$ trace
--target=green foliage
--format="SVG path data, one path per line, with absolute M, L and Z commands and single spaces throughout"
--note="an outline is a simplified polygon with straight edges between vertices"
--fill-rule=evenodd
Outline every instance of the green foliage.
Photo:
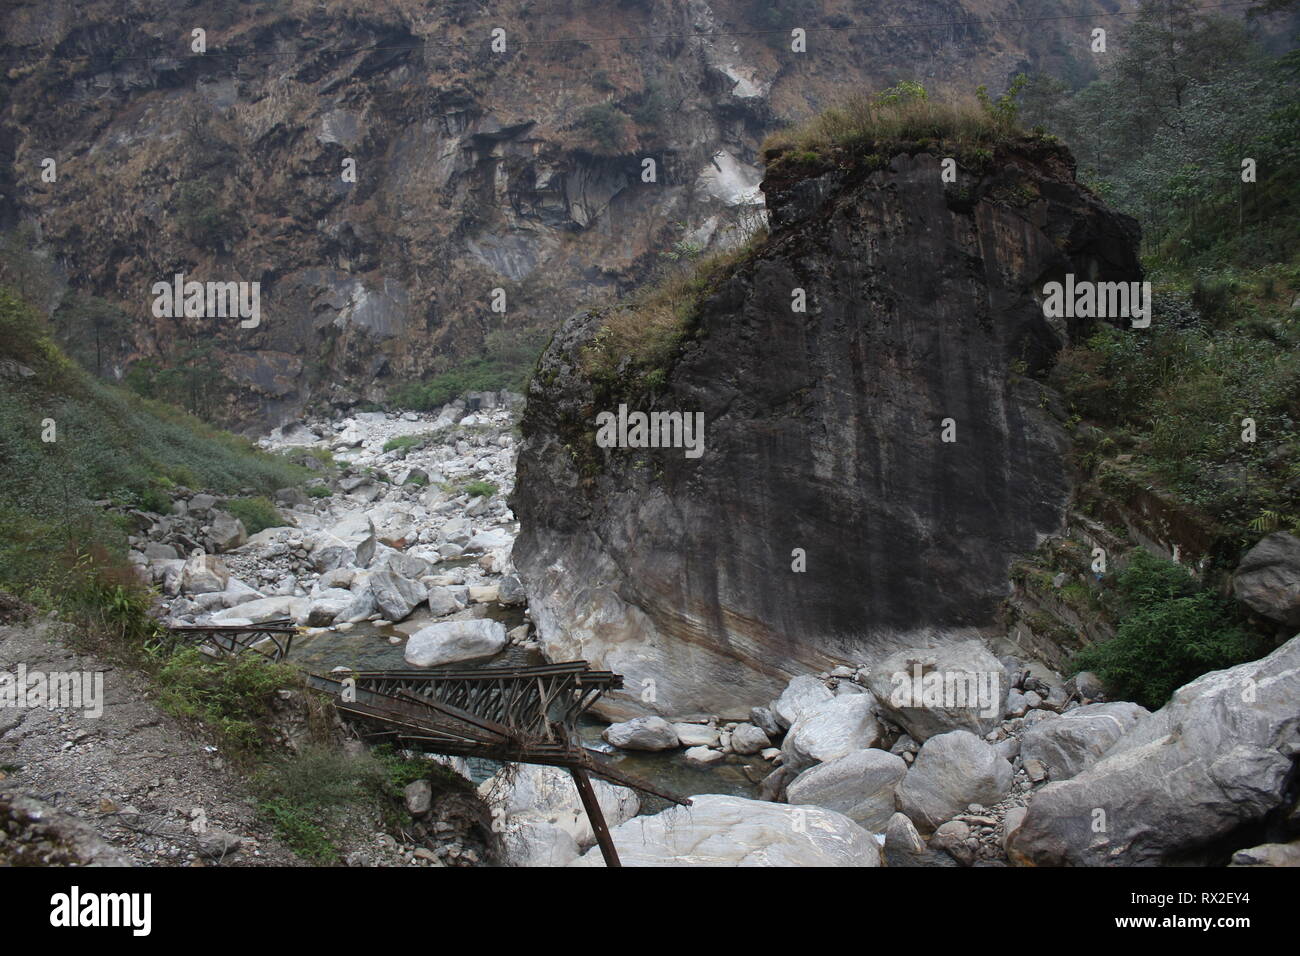
M 300 753 L 272 761 L 252 779 L 260 797 L 260 809 L 269 818 L 281 838 L 298 853 L 319 863 L 338 862 L 338 845 L 347 831 L 366 832 L 364 820 L 376 811 L 388 823 L 401 825 L 405 815 L 401 804 L 403 788 L 419 779 L 430 779 L 437 792 L 470 786 L 453 772 L 427 759 L 406 757 L 386 745 L 365 754 L 352 756 L 324 746 L 307 746 Z
M 0 287 L 0 333 L 8 355 L 34 373 L 0 376 L 0 460 L 9 479 L 0 484 L 0 586 L 44 608 L 63 607 L 74 600 L 76 559 L 77 551 L 99 554 L 102 568 L 113 565 L 108 555 L 125 553 L 125 529 L 90 501 L 105 499 L 126 506 L 164 512 L 171 502 L 166 490 L 177 485 L 229 494 L 244 488 L 265 492 L 301 483 L 312 474 L 282 457 L 259 452 L 248 440 L 216 430 L 164 403 L 147 400 L 99 380 L 69 361 L 53 340 L 44 318 L 9 290 Z
M 420 411 L 433 411 L 471 391 L 522 391 L 540 352 L 550 335 L 544 329 L 525 329 L 495 330 L 485 338 L 486 356 L 457 364 L 455 368 L 441 370 L 420 383 L 405 383 L 394 386 L 389 393 L 390 403 L 396 407 Z
M 498 493 L 499 489 L 497 485 L 488 481 L 478 480 L 466 483 L 463 488 L 464 493 L 468 494 L 472 497 L 490 497 Z
M 1226 274 L 1204 274 L 1183 290 L 1166 289 L 1156 294 L 1151 327 L 1141 330 L 1121 330 L 1102 324 L 1084 344 L 1064 351 L 1053 376 L 1077 413 L 1123 434 L 1134 453 L 1136 469 L 1190 505 L 1239 534 L 1263 508 L 1300 516 L 1300 499 L 1287 466 L 1300 456 L 1300 340 L 1294 325 L 1277 314 L 1281 305 L 1251 298 L 1247 288 L 1255 282 Z M 1256 421 L 1255 441 L 1242 441 L 1245 418 Z
M 422 445 L 424 440 L 422 436 L 410 435 L 396 436 L 386 441 L 383 447 L 383 451 L 386 452 L 397 450 L 414 448 Z
M 234 234 L 238 226 L 238 216 L 234 208 L 223 201 L 221 185 L 205 178 L 183 182 L 177 191 L 175 203 L 177 223 L 183 235 L 198 247 L 218 250 L 226 240 L 235 238 Z
M 329 487 L 322 485 L 315 485 L 307 488 L 306 493 L 310 498 L 321 499 L 330 497 L 334 494 Z
M 1060 134 L 1079 159 L 1082 178 L 1110 203 L 1142 220 L 1144 251 L 1161 264 L 1203 268 L 1292 258 L 1299 233 L 1294 227 L 1300 203 L 1300 60 L 1266 58 L 1240 22 L 1222 16 L 1201 14 L 1190 0 L 1153 0 L 1142 5 L 1119 50 L 1106 57 L 1102 76 L 1074 94 L 1052 79 L 1036 76 L 1026 91 L 1026 116 Z M 1242 181 L 1242 162 L 1255 159 L 1257 183 Z
M 1210 591 L 1200 588 L 1184 568 L 1138 549 L 1127 566 L 1115 576 L 1123 607 L 1116 636 L 1108 642 L 1088 646 L 1076 654 L 1071 666 L 1074 671 L 1091 670 L 1099 675 L 1113 694 L 1155 710 L 1164 704 L 1177 688 L 1210 671 L 1222 669 L 1260 657 L 1270 649 L 1266 640 L 1244 629 L 1229 604 Z
M 160 707 L 175 716 L 200 722 L 222 742 L 231 758 L 237 761 L 245 760 L 268 749 L 271 743 L 266 726 L 278 690 L 301 685 L 301 674 L 290 665 L 273 662 L 261 654 L 246 653 L 232 659 L 215 660 L 207 657 L 191 646 L 177 651 L 164 661 L 157 674 Z
M 1018 76 L 1008 90 L 994 101 L 982 86 L 975 98 L 934 101 L 922 85 L 906 81 L 874 95 L 856 93 L 802 125 L 773 134 L 764 144 L 764 152 L 784 163 L 816 156 L 824 162 L 835 156 L 882 164 L 893 154 L 909 150 L 943 149 L 969 165 L 998 146 L 1029 136 L 1018 124 L 1017 98 L 1027 81 Z
M 246 498 L 234 498 L 226 500 L 221 509 L 227 511 L 242 522 L 248 534 L 252 535 L 271 527 L 283 527 L 286 523 L 284 518 L 272 502 L 264 496 Z
M 613 103 L 603 102 L 586 108 L 581 113 L 575 125 L 589 151 L 602 155 L 617 155 L 623 153 L 627 139 L 627 121 L 625 116 Z

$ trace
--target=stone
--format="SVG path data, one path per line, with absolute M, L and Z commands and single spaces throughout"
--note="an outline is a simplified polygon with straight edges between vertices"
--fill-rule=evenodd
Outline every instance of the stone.
M 867 685 L 879 702 L 881 714 L 922 744 L 932 736 L 963 728 L 981 737 L 999 726 L 1003 719 L 1009 688 L 1004 668 L 979 640 L 971 640 L 934 648 L 913 648 L 891 654 L 872 670 Z
M 223 511 L 215 511 L 208 533 L 208 536 L 216 551 L 223 552 L 233 550 L 243 545 L 247 540 L 247 532 L 241 520 Z
M 230 575 L 222 559 L 206 554 L 200 550 L 196 550 L 186 561 L 181 573 L 181 592 L 187 594 L 199 594 L 225 591 Z
M 768 734 L 761 728 L 750 723 L 741 723 L 731 733 L 731 747 L 734 752 L 743 755 L 750 755 L 758 753 L 771 746 L 772 742 Z
M 687 747 L 713 747 L 719 744 L 719 732 L 715 726 L 687 723 L 673 723 L 673 728 L 677 736 L 680 746 Z
M 351 597 L 347 599 L 329 598 L 317 598 L 312 600 L 306 611 L 305 625 L 313 627 L 322 627 L 330 625 L 345 611 L 351 606 Z
M 787 728 L 778 722 L 771 708 L 764 706 L 756 706 L 750 709 L 750 722 L 761 729 L 773 740 L 779 739 Z
M 1300 627 L 1300 538 L 1283 530 L 1264 536 L 1243 558 L 1233 576 L 1233 595 L 1240 601 L 1262 616 L 1293 628 Z
M 1264 844 L 1234 852 L 1229 867 L 1300 867 L 1300 839 L 1286 844 L 1278 843 Z
M 792 726 L 805 712 L 827 701 L 832 700 L 834 696 L 821 680 L 813 676 L 801 675 L 792 679 L 780 696 L 770 707 L 781 730 L 785 730 Z
M 1027 777 L 1034 784 L 1040 783 L 1047 779 L 1048 772 L 1046 766 L 1042 761 L 1032 758 L 1023 760 L 1023 767 Z
M 852 752 L 804 771 L 787 786 L 786 801 L 792 805 L 812 804 L 834 810 L 844 814 L 871 832 L 882 832 L 895 810 L 895 790 L 907 772 L 907 766 L 902 758 L 879 749 L 865 749 Z
M 478 585 L 469 587 L 469 596 L 471 603 L 496 603 L 499 596 L 499 589 L 497 585 Z
M 413 666 L 426 667 L 491 656 L 501 651 L 507 644 L 505 626 L 499 622 L 488 619 L 439 622 L 420 629 L 409 637 L 404 652 L 405 661 Z
M 407 810 L 415 816 L 427 813 L 430 809 L 432 804 L 432 788 L 429 779 L 418 779 L 407 785 L 404 789 L 404 797 Z
M 627 721 L 611 724 L 602 732 L 602 739 L 613 746 L 629 750 L 660 751 L 679 747 L 679 740 L 672 724 L 658 716 L 642 716 Z
M 169 544 L 154 542 L 149 542 L 144 545 L 143 553 L 149 560 L 174 560 L 179 559 L 180 555 L 175 547 Z
M 203 859 L 221 861 L 239 852 L 243 844 L 243 839 L 235 834 L 216 828 L 208 827 L 194 837 L 198 853 Z
M 513 538 L 509 533 L 501 529 L 489 529 L 473 535 L 465 546 L 465 553 L 474 554 L 487 552 L 498 549 L 507 549 L 513 544 Z
M 973 854 L 966 843 L 971 834 L 969 825 L 962 821 L 952 820 L 942 824 L 936 829 L 929 842 L 929 848 L 946 852 L 960 863 L 967 865 L 973 861 Z
M 831 699 L 805 712 L 790 729 L 785 738 L 782 748 L 786 765 L 796 769 L 803 769 L 815 763 L 829 761 L 853 751 L 874 748 L 880 741 L 882 732 L 874 712 L 875 700 L 869 693 Z
M 1013 777 L 1011 766 L 988 744 L 968 731 L 956 730 L 932 737 L 925 742 L 896 792 L 898 808 L 910 818 L 921 832 L 931 832 L 973 803 L 996 804 L 1010 789 Z
M 380 570 L 370 576 L 369 583 L 378 611 L 391 621 L 401 621 L 419 604 L 427 599 L 427 589 L 417 581 L 405 578 L 389 570 Z
M 1036 723 L 1022 734 L 1020 752 L 1027 765 L 1030 760 L 1040 761 L 1050 771 L 1052 779 L 1058 781 L 1073 777 L 1093 764 L 1125 733 L 1134 727 L 1149 711 L 1137 704 L 1128 702 L 1094 703 L 1078 707 L 1064 714 L 1058 719 Z
M 1179 689 L 1162 709 L 1142 718 L 1097 761 L 1070 779 L 1052 782 L 1036 792 L 1021 828 L 1008 842 L 1008 858 L 1021 865 L 1220 865 L 1227 861 L 1223 841 L 1238 830 L 1257 825 L 1288 801 L 1287 789 L 1300 743 L 1295 701 L 1300 700 L 1300 636 L 1259 660 L 1208 673 Z M 1107 831 L 1094 833 L 1091 823 L 1098 808 L 1107 812 Z
M 1003 832 L 1000 842 L 1004 852 L 1009 841 L 1022 824 L 1027 811 L 1025 806 L 1009 808 L 1004 815 L 1002 824 Z
M 1106 689 L 1100 678 L 1094 673 L 1090 671 L 1081 671 L 1069 679 L 1066 684 L 1067 690 L 1076 692 L 1082 698 L 1086 700 L 1097 700 L 1106 697 Z
M 885 829 L 885 849 L 887 854 L 901 853 L 910 856 L 921 856 L 928 850 L 925 842 L 907 816 L 899 812 L 894 812 L 888 820 Z
M 684 754 L 685 759 L 693 763 L 707 766 L 722 760 L 726 757 L 723 752 L 703 746 L 695 746 L 687 749 Z
M 794 807 L 726 795 L 704 794 L 694 796 L 692 807 L 673 807 L 653 816 L 635 818 L 611 829 L 611 835 L 623 866 L 681 866 L 872 867 L 881 866 L 881 851 L 874 837 L 845 816 L 819 807 Z M 580 866 L 603 866 L 599 850 L 591 849 L 571 865 Z
M 526 592 L 519 578 L 512 574 L 502 576 L 499 586 L 499 594 L 498 599 L 501 604 L 508 606 L 524 606 L 527 602 Z
M 428 588 L 428 594 L 427 599 L 430 612 L 437 617 L 448 615 L 461 609 L 462 605 L 455 598 L 452 593 L 447 587 L 434 586 Z
M 322 573 L 345 568 L 356 560 L 356 552 L 351 548 L 341 544 L 334 544 L 319 547 L 312 551 L 311 556 L 312 566 L 318 573 Z

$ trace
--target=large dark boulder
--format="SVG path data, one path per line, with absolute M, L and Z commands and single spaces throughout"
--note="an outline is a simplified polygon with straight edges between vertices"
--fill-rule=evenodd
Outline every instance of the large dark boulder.
M 772 175 L 763 183 L 773 224 L 771 237 L 700 301 L 686 341 L 653 390 L 588 375 L 583 363 L 605 317 L 598 311 L 575 315 L 556 333 L 531 382 L 512 506 L 523 525 L 514 554 L 545 649 L 552 659 L 588 658 L 627 676 L 626 690 L 606 703 L 606 713 L 707 711 L 740 715 L 779 692 L 793 674 L 843 661 L 869 661 L 893 649 L 967 639 L 994 619 L 1011 559 L 1059 528 L 1069 491 L 1063 430 L 1051 411 L 1055 397 L 1039 380 L 1082 328 L 1076 319 L 1046 319 L 1039 300 L 1043 284 L 1068 272 L 1102 281 L 1139 279 L 1136 225 L 1075 183 L 1069 154 L 1042 140 L 1027 140 L 950 185 L 941 180 L 941 155 L 898 153 L 881 168 L 830 169 L 814 177 Z M 703 456 L 688 459 L 680 449 L 600 449 L 594 440 L 596 415 L 622 402 L 634 408 L 704 413 L 706 440 Z M 807 313 L 791 311 L 795 288 L 807 291 Z M 792 571 L 792 550 L 806 550 L 807 572 Z M 941 441 L 942 421 L 955 419 L 956 442 Z

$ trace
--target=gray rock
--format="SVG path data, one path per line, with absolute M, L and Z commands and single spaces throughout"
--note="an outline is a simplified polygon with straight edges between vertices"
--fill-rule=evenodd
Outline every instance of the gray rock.
M 1300 699 L 1300 640 L 1297 636 L 1263 659 L 1205 675 L 1179 689 L 1163 708 L 1143 718 L 1090 767 L 1067 780 L 1050 783 L 1036 793 L 1021 829 L 1007 844 L 1012 862 L 1039 865 L 1120 865 L 1213 864 L 1226 862 L 1221 843 L 1239 828 L 1255 824 L 1286 802 L 1286 790 L 1300 746 L 1296 701 Z
M 341 544 L 332 544 L 316 548 L 311 555 L 312 565 L 319 574 L 345 568 L 356 561 L 356 553 L 353 549 Z
M 449 588 L 438 586 L 428 587 L 428 594 L 427 598 L 430 611 L 434 616 L 441 617 L 456 612 L 462 608 L 461 602 L 457 601 Z
M 499 622 L 488 619 L 439 622 L 416 631 L 408 640 L 404 653 L 405 660 L 414 666 L 426 667 L 495 655 L 507 645 L 505 626 Z
M 215 550 L 219 552 L 230 551 L 243 545 L 247 540 L 247 533 L 244 525 L 239 519 L 223 511 L 216 511 L 209 529 L 208 536 L 212 543 Z
M 834 696 L 821 680 L 812 675 L 801 675 L 792 679 L 778 699 L 771 704 L 771 709 L 781 730 L 788 729 L 807 711 L 827 701 L 832 700 Z
M 429 779 L 419 779 L 407 785 L 404 789 L 404 796 L 407 809 L 411 814 L 417 816 L 428 812 L 432 804 L 432 788 Z
M 388 570 L 380 570 L 371 575 L 369 582 L 379 612 L 388 620 L 396 622 L 405 618 L 419 604 L 427 599 L 428 593 L 424 585 L 417 581 L 408 579 Z
M 973 861 L 973 851 L 965 844 L 970 836 L 970 826 L 964 822 L 955 820 L 951 820 L 940 825 L 935 831 L 929 843 L 930 848 L 946 852 L 958 862 L 968 866 Z
M 908 649 L 891 655 L 874 668 L 867 683 L 879 702 L 882 714 L 919 742 L 954 729 L 965 729 L 982 737 L 1002 722 L 1008 693 L 1007 678 L 1002 664 L 977 639 L 934 648 Z
M 243 839 L 235 834 L 217 828 L 207 828 L 197 835 L 196 842 L 199 855 L 205 859 L 221 861 L 239 852 L 243 844 Z
M 1150 714 L 1145 708 L 1131 702 L 1112 702 L 1080 706 L 1064 714 L 1058 719 L 1036 723 L 1022 734 L 1020 753 L 1027 763 L 1031 759 L 1041 761 L 1050 771 L 1052 779 L 1058 781 L 1073 777 L 1094 763 L 1125 733 L 1134 727 L 1140 719 Z
M 887 855 L 896 853 L 912 856 L 924 855 L 928 847 L 908 817 L 897 811 L 890 816 L 885 828 L 885 848 Z
M 180 555 L 175 547 L 169 544 L 154 542 L 149 542 L 144 545 L 143 554 L 151 560 L 174 560 L 179 559 Z
M 186 561 L 181 572 L 181 591 L 186 594 L 199 594 L 224 591 L 229 579 L 229 572 L 221 559 L 205 554 L 197 549 Z
M 873 867 L 881 865 L 880 849 L 874 837 L 845 816 L 819 807 L 794 807 L 731 796 L 704 794 L 695 796 L 691 807 L 672 807 L 654 816 L 638 817 L 613 828 L 611 834 L 623 866 L 658 866 Z M 589 850 L 573 866 L 600 866 L 604 864 L 598 849 Z
M 731 737 L 731 747 L 737 754 L 748 755 L 758 753 L 772 745 L 772 741 L 767 733 L 759 727 L 749 723 L 741 723 L 733 731 Z
M 958 730 L 931 737 L 922 747 L 913 765 L 897 789 L 898 808 L 912 820 L 921 832 L 930 832 L 973 803 L 988 805 L 997 803 L 1010 788 L 1013 777 L 1011 766 L 988 744 L 968 731 Z
M 1233 855 L 1229 867 L 1300 867 L 1300 840 L 1284 844 L 1278 843 L 1265 844 L 1237 851 Z
M 785 764 L 793 769 L 803 769 L 815 763 L 829 761 L 854 751 L 873 748 L 880 743 L 882 732 L 875 714 L 875 701 L 870 693 L 834 698 L 804 712 L 788 732 L 782 746 Z
M 716 747 L 719 742 L 719 732 L 716 727 L 706 725 L 689 723 L 673 723 L 672 726 L 676 734 L 680 746 L 687 747 Z
M 672 724 L 658 716 L 643 716 L 628 721 L 612 724 L 603 731 L 602 737 L 606 742 L 622 749 L 656 751 L 671 749 L 679 746 L 679 740 Z
M 1027 807 L 1012 807 L 1006 811 L 1003 819 L 1001 845 L 1005 851 L 1010 840 L 1022 824 L 1027 812 Z
M 527 596 L 522 584 L 516 575 L 504 575 L 499 584 L 499 603 L 508 606 L 522 606 L 527 604 Z
M 780 724 L 771 709 L 765 706 L 755 706 L 750 709 L 750 721 L 765 732 L 773 740 L 780 738 L 786 728 Z
M 792 805 L 813 804 L 843 813 L 871 832 L 882 832 L 894 812 L 896 788 L 907 772 L 907 765 L 900 757 L 878 749 L 867 749 L 853 752 L 806 770 L 787 786 L 786 799 Z
M 1280 530 L 1265 536 L 1244 556 L 1233 577 L 1233 592 L 1235 597 L 1260 615 L 1291 627 L 1300 626 L 1300 537 Z

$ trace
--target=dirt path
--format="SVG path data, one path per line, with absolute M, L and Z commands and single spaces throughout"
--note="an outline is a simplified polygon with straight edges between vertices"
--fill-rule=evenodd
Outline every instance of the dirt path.
M 29 673 L 103 672 L 103 715 L 91 718 L 84 710 L 51 710 L 44 707 L 0 706 L 0 863 L 8 859 L 29 861 L 34 848 L 47 852 L 41 842 L 76 844 L 82 848 L 70 857 L 91 855 L 97 863 L 155 866 L 220 865 L 233 866 L 305 865 L 259 822 L 247 784 L 226 768 L 217 750 L 150 701 L 144 677 L 71 650 L 62 638 L 63 627 L 44 620 L 0 627 L 0 671 L 13 676 L 21 663 Z M 104 848 L 76 820 L 88 827 L 109 846 Z

